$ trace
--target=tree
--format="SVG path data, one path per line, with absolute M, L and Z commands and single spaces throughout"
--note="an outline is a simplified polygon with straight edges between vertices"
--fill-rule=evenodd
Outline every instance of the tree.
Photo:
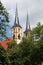
M 18 65 L 31 65 L 31 61 L 30 58 L 33 45 L 32 41 L 31 41 L 27 39 L 22 38 L 24 39 L 22 41 L 19 45 L 19 50 L 20 48 L 17 59 L 18 63 Z
M 33 45 L 33 44 L 30 40 L 24 39 L 23 39 L 21 43 L 18 45 L 13 41 L 12 41 L 10 45 L 9 43 L 9 47 L 7 53 L 8 51 L 8 55 L 10 60 L 10 65 L 27 65 L 31 64 L 31 62 L 30 58 Z
M 6 10 L 0 0 L 0 40 L 4 40 L 2 39 L 7 38 L 6 32 L 6 28 L 8 25 L 9 20 L 7 11 Z M 0 64 L 3 65 L 8 65 L 8 58 L 7 53 L 1 46 L 0 44 Z
M 34 45 L 31 55 L 31 61 L 32 65 L 39 65 L 37 64 L 41 65 L 41 62 L 43 62 L 43 50 L 42 52 L 43 48 L 43 24 L 42 26 L 40 22 L 39 22 L 36 27 L 32 29 L 32 34 L 34 37 L 34 34 L 38 34 L 39 37 L 38 41 L 36 41 L 35 40 Z
M 0 48 L 0 64 L 3 65 L 9 65 L 9 58 L 7 53 L 6 50 L 3 49 L 1 45 Z
M 43 39 L 41 37 L 38 42 L 36 42 L 38 43 L 34 45 L 31 55 L 31 61 L 32 65 L 41 65 L 41 64 L 43 61 Z
M 3 65 L 12 65 L 12 62 L 15 60 L 11 59 L 15 56 L 12 56 L 16 53 L 14 52 L 17 52 L 18 47 L 15 41 L 10 42 L 12 43 L 7 43 L 8 45 L 8 49 L 6 50 L 5 51 L 1 45 L 0 48 L 0 64 Z
M 9 20 L 7 11 L 6 10 L 0 0 L 0 40 L 3 40 L 3 38 L 7 38 L 6 32 L 6 28 L 8 25 Z
M 40 22 L 38 22 L 36 27 L 32 29 L 32 35 L 37 34 L 39 35 L 37 36 L 40 36 L 40 32 L 42 28 L 43 30 L 43 24 L 42 26 Z
M 14 40 L 10 43 L 8 43 L 8 51 L 7 51 L 10 62 L 10 65 L 14 65 L 12 64 L 16 65 L 17 63 L 16 62 L 18 57 L 17 56 L 19 49 L 19 48 L 16 42 Z

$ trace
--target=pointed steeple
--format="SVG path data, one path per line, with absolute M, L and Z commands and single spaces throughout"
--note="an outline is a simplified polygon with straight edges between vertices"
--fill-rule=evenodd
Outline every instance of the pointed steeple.
M 14 25 L 19 25 L 19 19 L 18 14 L 17 3 L 16 5 L 16 9 L 15 20 Z
M 27 17 L 26 24 L 26 30 L 28 30 L 29 29 L 30 31 L 30 24 L 28 15 L 28 11 L 27 13 Z
M 26 22 L 26 30 L 24 32 L 24 37 L 28 39 L 30 39 L 31 33 L 30 24 L 28 15 L 28 11 L 27 13 L 27 17 Z

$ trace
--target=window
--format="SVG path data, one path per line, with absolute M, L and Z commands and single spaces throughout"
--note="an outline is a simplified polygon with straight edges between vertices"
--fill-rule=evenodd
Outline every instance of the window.
M 33 37 L 35 41 L 39 40 L 39 38 L 38 34 L 34 34 L 34 37 Z
M 13 35 L 13 39 L 15 39 L 15 35 Z
M 20 33 L 18 36 L 18 39 L 20 39 Z
M 14 29 L 14 34 L 15 32 L 15 27 Z
M 20 32 L 20 28 L 18 28 L 19 33 Z

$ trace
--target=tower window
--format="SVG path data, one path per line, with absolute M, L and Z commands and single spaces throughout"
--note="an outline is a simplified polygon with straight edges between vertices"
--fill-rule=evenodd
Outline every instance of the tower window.
M 15 39 L 15 35 L 13 35 L 13 39 Z
M 18 30 L 20 33 L 20 28 Z
M 20 33 L 18 36 L 18 39 L 20 39 Z

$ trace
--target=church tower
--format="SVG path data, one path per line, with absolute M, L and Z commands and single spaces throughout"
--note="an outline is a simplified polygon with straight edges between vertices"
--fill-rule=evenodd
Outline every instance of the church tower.
M 28 12 L 27 11 L 27 15 L 26 26 L 26 30 L 24 32 L 24 38 L 25 38 L 29 39 L 31 34 L 31 31 L 30 24 L 28 16 Z
M 16 11 L 15 18 L 14 25 L 11 29 L 12 35 L 12 39 L 16 41 L 18 45 L 21 41 L 22 39 L 22 28 L 19 23 L 19 19 L 18 15 L 17 4 L 16 7 Z

